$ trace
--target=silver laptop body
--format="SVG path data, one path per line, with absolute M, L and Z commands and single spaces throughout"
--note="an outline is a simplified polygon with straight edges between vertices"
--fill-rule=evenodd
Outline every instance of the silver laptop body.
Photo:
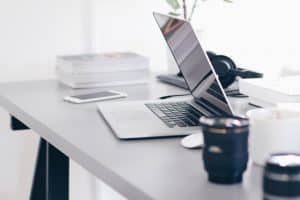
M 202 116 L 220 116 L 233 115 L 233 111 L 217 76 L 205 52 L 202 48 L 189 22 L 179 19 L 158 13 L 154 13 L 154 17 L 180 69 L 192 95 L 193 99 L 178 102 L 174 100 L 133 101 L 128 101 L 105 103 L 98 103 L 98 109 L 119 139 L 127 139 L 186 135 L 199 132 L 199 124 L 190 124 L 183 118 L 177 119 L 179 117 L 189 115 L 185 108 L 192 113 L 196 113 L 196 116 L 199 116 L 199 112 Z M 169 115 L 175 111 L 174 122 L 172 115 L 169 119 Z M 166 120 L 166 113 L 168 114 L 168 118 Z M 177 106 L 182 107 L 177 110 Z M 185 121 L 180 121 L 182 119 Z

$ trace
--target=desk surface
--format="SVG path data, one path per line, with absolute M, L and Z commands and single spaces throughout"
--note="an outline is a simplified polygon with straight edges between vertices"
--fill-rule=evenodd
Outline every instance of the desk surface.
M 0 84 L 0 105 L 10 113 L 23 122 L 58 149 L 129 199 L 136 200 L 146 199 L 167 200 L 178 200 L 221 199 L 240 200 L 245 199 L 250 200 L 261 199 L 261 184 L 262 170 L 258 167 L 249 165 L 242 184 L 230 186 L 224 186 L 212 184 L 207 181 L 207 175 L 203 168 L 201 150 L 186 150 L 179 145 L 180 138 L 121 141 L 116 138 L 98 112 L 95 103 L 81 105 L 71 104 L 63 101 L 62 98 L 67 95 L 87 92 L 92 90 L 72 90 L 58 83 L 54 80 L 46 80 L 4 84 Z M 184 90 L 152 81 L 151 84 L 134 86 L 118 87 L 113 89 L 128 93 L 130 100 L 155 99 L 162 95 L 186 93 Z

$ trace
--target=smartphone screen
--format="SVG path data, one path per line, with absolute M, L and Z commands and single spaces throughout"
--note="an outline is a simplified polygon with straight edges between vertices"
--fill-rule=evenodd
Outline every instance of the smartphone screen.
M 102 98 L 106 97 L 115 96 L 119 94 L 117 93 L 116 93 L 108 91 L 101 91 L 103 92 L 99 92 L 90 94 L 79 95 L 71 96 L 71 97 L 80 99 L 81 100 L 93 99 L 98 98 Z

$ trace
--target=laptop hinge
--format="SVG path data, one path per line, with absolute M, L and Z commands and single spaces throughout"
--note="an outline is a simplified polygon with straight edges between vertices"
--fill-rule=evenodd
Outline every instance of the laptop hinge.
M 203 109 L 210 114 L 208 115 L 211 116 L 226 116 L 229 115 L 225 112 L 210 104 L 204 99 L 200 98 L 199 99 L 195 98 L 194 98 L 193 102 L 195 102 L 195 104 Z

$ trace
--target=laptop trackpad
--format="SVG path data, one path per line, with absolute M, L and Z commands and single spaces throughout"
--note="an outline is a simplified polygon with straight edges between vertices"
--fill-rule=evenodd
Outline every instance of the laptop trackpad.
M 117 132 L 123 131 L 127 132 L 134 131 L 134 132 L 138 131 L 145 132 L 145 130 L 152 130 L 151 133 L 155 129 L 157 130 L 162 129 L 166 129 L 167 127 L 150 109 L 145 106 L 143 102 L 119 102 L 121 103 L 106 104 L 105 107 L 103 103 L 98 105 L 100 111 L 108 123 L 109 123 L 113 130 Z M 156 127 L 152 127 L 154 123 Z

